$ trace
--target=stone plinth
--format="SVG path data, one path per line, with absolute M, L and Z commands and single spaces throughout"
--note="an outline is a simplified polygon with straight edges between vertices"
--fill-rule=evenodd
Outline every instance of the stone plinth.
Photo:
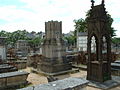
M 31 87 L 29 87 L 21 89 L 19 90 L 85 90 L 88 83 L 88 81 L 84 79 L 80 78 L 75 78 L 69 77 L 71 78 L 68 78 L 61 80 L 56 81 L 48 83 L 49 84 L 43 84 Z
M 112 76 L 112 79 L 110 80 L 108 80 L 102 83 L 93 81 L 89 81 L 89 84 L 88 85 L 92 87 L 98 88 L 103 90 L 107 90 L 111 88 L 116 87 L 120 85 L 120 77 L 118 76 Z
M 43 71 L 49 73 L 54 73 L 62 71 L 71 70 L 71 64 L 67 63 L 68 64 L 53 64 L 53 65 L 48 63 L 44 63 L 40 64 L 39 62 L 38 66 L 38 70 L 41 71 Z
M 16 71 L 19 70 L 17 68 L 11 65 L 7 64 L 0 64 L 0 73 L 3 73 Z
M 27 83 L 27 78 L 29 73 L 22 71 L 15 71 L 17 72 L 12 72 L 4 73 L 0 74 L 0 89 L 2 89 L 2 90 L 9 87 L 13 87 L 19 85 Z
M 111 72 L 112 70 L 111 74 L 116 76 L 120 76 L 120 61 L 118 61 L 120 60 L 116 61 L 113 63 L 111 63 Z
M 92 5 L 90 11 L 88 19 L 87 17 L 87 21 L 88 39 L 87 47 L 88 53 L 87 70 L 87 79 L 90 80 L 97 82 L 101 82 L 102 83 L 106 81 L 111 80 L 111 60 L 112 62 L 111 57 L 111 40 L 110 27 L 108 27 L 109 22 L 109 18 L 107 13 L 106 10 L 104 2 L 104 0 L 101 1 L 103 2 L 99 5 L 94 6 L 94 0 L 90 0 L 92 1 Z
M 67 61 L 65 53 L 66 49 L 65 48 L 65 44 L 62 38 L 62 22 L 54 21 L 47 21 L 49 22 L 45 22 L 45 39 L 42 46 L 42 54 L 45 58 L 38 64 L 37 69 L 42 71 L 44 72 L 51 73 L 63 71 L 70 70 L 71 68 L 71 64 Z

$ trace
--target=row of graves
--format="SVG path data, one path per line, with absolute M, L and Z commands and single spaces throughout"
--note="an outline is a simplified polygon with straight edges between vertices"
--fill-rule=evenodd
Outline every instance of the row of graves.
M 6 50 L 5 46 L 6 48 L 5 43 L 5 38 L 4 37 L 0 37 L 0 90 L 11 89 L 9 88 L 13 89 L 18 88 L 22 85 L 26 85 L 28 82 L 27 83 L 27 78 L 29 74 L 30 73 L 28 73 L 24 71 L 19 71 L 16 65 L 17 64 L 12 63 L 8 63 L 5 57 L 7 56 L 5 56 L 6 54 Z
M 71 72 L 72 70 L 72 64 L 70 60 L 66 57 L 65 46 L 65 44 L 62 38 L 62 22 L 55 21 L 51 21 L 45 22 L 45 39 L 43 43 L 42 50 L 43 55 L 36 55 L 32 56 L 33 60 L 38 57 L 39 57 L 35 62 L 31 61 L 28 60 L 27 64 L 35 66 L 33 70 L 39 73 L 43 73 L 49 75 L 48 79 L 49 83 L 47 84 L 43 84 L 29 87 L 21 89 L 19 90 L 81 90 L 85 89 L 87 85 L 103 89 L 107 89 L 120 85 L 120 77 L 111 75 L 111 38 L 108 26 L 108 17 L 105 8 L 104 0 L 101 1 L 103 2 L 99 5 L 94 6 L 94 2 L 95 1 L 91 0 L 92 4 L 89 17 L 87 18 L 88 32 L 88 57 L 85 63 L 87 66 L 87 76 L 84 78 L 67 78 L 63 80 L 58 80 L 53 77 L 50 76 L 60 74 L 67 72 Z M 15 67 L 15 65 L 9 64 L 1 60 L 0 67 L 0 88 L 7 88 L 15 86 L 14 87 L 22 84 L 26 84 L 29 73 L 22 71 L 18 71 L 18 68 Z M 94 37 L 94 42 L 96 47 L 94 51 L 94 53 L 91 48 L 92 48 L 91 44 L 93 40 L 92 40 Z M 3 46 L 5 45 L 3 43 L 4 39 L 1 39 L 0 45 Z M 79 56 L 80 60 L 81 58 L 86 59 L 86 58 L 81 56 L 85 54 L 83 53 Z
M 84 78 L 67 78 L 63 80 L 59 80 L 55 79 L 52 77 L 48 77 L 48 81 L 54 81 L 47 84 L 45 84 L 34 86 L 21 89 L 19 90 L 80 90 L 85 89 L 87 85 L 94 87 L 103 89 L 107 89 L 120 85 L 120 77 L 118 76 L 112 76 L 111 73 L 111 62 L 113 61 L 111 55 L 112 57 L 111 48 L 111 38 L 110 31 L 108 27 L 108 19 L 109 19 L 107 14 L 104 2 L 104 0 L 102 0 L 101 4 L 95 6 L 94 3 L 95 3 L 94 0 L 91 0 L 92 3 L 90 11 L 89 16 L 87 19 L 88 33 L 88 49 L 87 56 L 88 54 L 87 60 L 86 59 L 87 58 L 83 56 L 87 54 L 82 53 L 80 53 L 79 58 L 83 60 L 82 63 L 85 64 L 87 65 L 87 76 Z M 41 60 L 36 61 L 37 65 L 35 63 L 35 66 L 36 72 L 41 73 L 43 73 L 49 75 L 60 74 L 66 72 L 66 71 L 69 72 L 73 69 L 72 68 L 71 60 L 68 60 L 66 56 L 65 49 L 65 45 L 63 40 L 62 39 L 62 22 L 54 21 L 50 21 L 45 23 L 45 39 L 43 43 L 42 52 Z M 93 53 L 91 44 L 93 40 L 95 44 L 95 48 Z M 84 59 L 85 60 L 87 61 L 84 63 Z
M 80 58 L 83 58 L 83 63 L 85 64 L 87 65 L 87 74 L 86 78 L 67 78 L 63 80 L 58 80 L 51 77 L 48 78 L 48 81 L 54 81 L 47 84 L 44 84 L 30 87 L 22 89 L 20 90 L 80 90 L 85 89 L 85 88 L 87 85 L 103 89 L 107 89 L 120 85 L 120 77 L 111 75 L 111 65 L 112 59 L 111 54 L 112 56 L 111 49 L 111 38 L 109 30 L 107 24 L 108 26 L 108 18 L 107 13 L 105 7 L 104 0 L 101 1 L 103 2 L 99 5 L 94 6 L 94 2 L 95 1 L 91 0 L 92 4 L 89 17 L 87 18 L 88 32 L 88 51 L 87 53 L 88 57 L 88 61 L 84 56 L 82 57 L 82 55 L 86 55 L 83 53 L 81 53 L 79 57 Z M 37 64 L 36 69 L 37 72 L 41 72 L 49 75 L 54 74 L 56 74 L 61 72 L 68 71 L 69 72 L 72 68 L 70 61 L 66 58 L 64 41 L 62 39 L 62 22 L 52 21 L 50 21 L 45 23 L 45 32 L 46 34 L 42 49 L 43 49 L 43 54 L 44 58 Z M 92 48 L 91 44 L 93 40 L 91 39 L 94 39 L 95 47 L 96 47 L 94 51 L 94 53 L 91 48 Z M 84 58 L 87 61 L 84 63 Z

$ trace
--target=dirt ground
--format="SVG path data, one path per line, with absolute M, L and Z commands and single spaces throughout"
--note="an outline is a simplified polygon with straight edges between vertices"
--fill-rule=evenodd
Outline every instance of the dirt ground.
M 31 72 L 31 68 L 28 68 L 24 69 L 24 70 L 30 73 L 27 79 L 31 84 L 32 85 L 36 85 L 48 83 L 46 76 L 34 73 Z M 57 76 L 54 76 L 59 79 L 59 80 L 70 77 L 84 77 L 88 74 L 86 73 L 88 72 L 80 70 L 80 72 L 75 73 L 71 73 Z M 96 88 L 87 86 L 87 90 L 102 90 L 97 88 Z M 116 87 L 108 90 L 120 90 L 120 86 Z

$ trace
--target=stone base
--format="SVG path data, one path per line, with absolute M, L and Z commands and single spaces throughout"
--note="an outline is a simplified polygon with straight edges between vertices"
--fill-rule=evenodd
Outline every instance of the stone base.
M 94 87 L 102 89 L 109 89 L 117 86 L 120 85 L 120 77 L 116 76 L 112 76 L 112 80 L 109 80 L 102 83 L 93 81 L 89 81 L 89 84 L 87 85 Z
M 47 73 L 55 73 L 63 71 L 71 70 L 72 68 L 71 64 L 54 64 L 45 63 L 41 64 L 38 64 L 37 69 L 39 71 L 41 71 Z
M 71 77 L 69 78 L 68 78 L 61 80 L 54 81 L 49 83 L 45 84 L 38 85 L 25 88 L 19 89 L 20 90 L 86 90 L 86 87 L 88 83 L 88 81 L 84 79 L 80 78 L 75 78 Z
M 44 71 L 39 70 L 39 71 L 36 69 L 32 69 L 32 71 L 43 75 L 51 76 L 55 76 L 64 74 L 69 73 L 79 72 L 79 69 L 74 69 L 63 71 L 52 73 L 42 72 Z

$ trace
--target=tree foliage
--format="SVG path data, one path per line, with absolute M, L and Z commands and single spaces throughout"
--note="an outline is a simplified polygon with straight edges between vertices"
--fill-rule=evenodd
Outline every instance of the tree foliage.
M 74 45 L 74 44 L 76 40 L 76 36 L 72 35 L 71 35 L 67 37 L 64 37 L 64 38 L 67 42 L 70 47 L 70 45 Z
M 120 38 L 114 37 L 113 39 L 112 37 L 112 42 L 115 44 L 120 44 Z
M 74 20 L 75 25 L 73 26 L 75 26 L 75 30 L 79 32 L 86 32 L 87 30 L 87 24 L 85 20 L 81 18 L 82 19 Z
M 33 48 L 40 45 L 43 40 L 39 37 L 37 37 L 33 39 L 29 39 L 28 42 L 31 48 L 32 47 Z
M 110 14 L 107 14 L 108 18 L 108 28 L 110 31 L 111 37 L 112 37 L 116 36 L 115 30 L 116 31 L 114 28 L 113 26 L 112 28 L 112 24 L 114 20 L 113 19 Z
M 90 11 L 89 10 L 86 14 L 86 18 L 84 19 L 80 18 L 82 19 L 74 20 L 75 26 L 74 24 L 75 28 L 75 32 L 86 32 L 87 30 L 87 19 L 90 15 Z M 115 31 L 116 31 L 112 26 L 113 21 L 114 21 L 110 14 L 107 14 L 108 20 L 108 27 L 110 31 L 111 37 L 112 37 L 116 36 Z
M 0 32 L 0 37 L 7 37 L 6 42 L 7 45 L 12 45 L 14 48 L 15 43 L 19 40 L 24 40 L 28 41 L 31 46 L 34 45 L 35 45 L 35 46 L 40 44 L 42 41 L 43 40 L 39 37 L 33 38 L 27 37 L 27 35 L 29 32 L 25 30 L 19 30 L 12 32 L 7 32 L 3 30 L 1 31 Z
M 88 10 L 88 12 L 86 14 L 86 18 L 84 19 L 81 18 L 77 20 L 75 19 L 73 22 L 75 23 L 74 27 L 75 27 L 74 34 L 75 35 L 71 37 L 67 37 L 67 40 L 70 42 L 71 41 L 76 43 L 77 33 L 78 32 L 87 32 L 87 20 L 90 15 L 90 10 Z M 113 19 L 110 14 L 107 14 L 108 20 L 108 28 L 110 31 L 111 37 L 112 37 L 116 36 L 115 32 L 116 30 L 112 27 L 111 27 L 114 20 Z M 71 39 L 72 38 L 74 39 Z M 72 41 L 73 40 L 75 41 Z

